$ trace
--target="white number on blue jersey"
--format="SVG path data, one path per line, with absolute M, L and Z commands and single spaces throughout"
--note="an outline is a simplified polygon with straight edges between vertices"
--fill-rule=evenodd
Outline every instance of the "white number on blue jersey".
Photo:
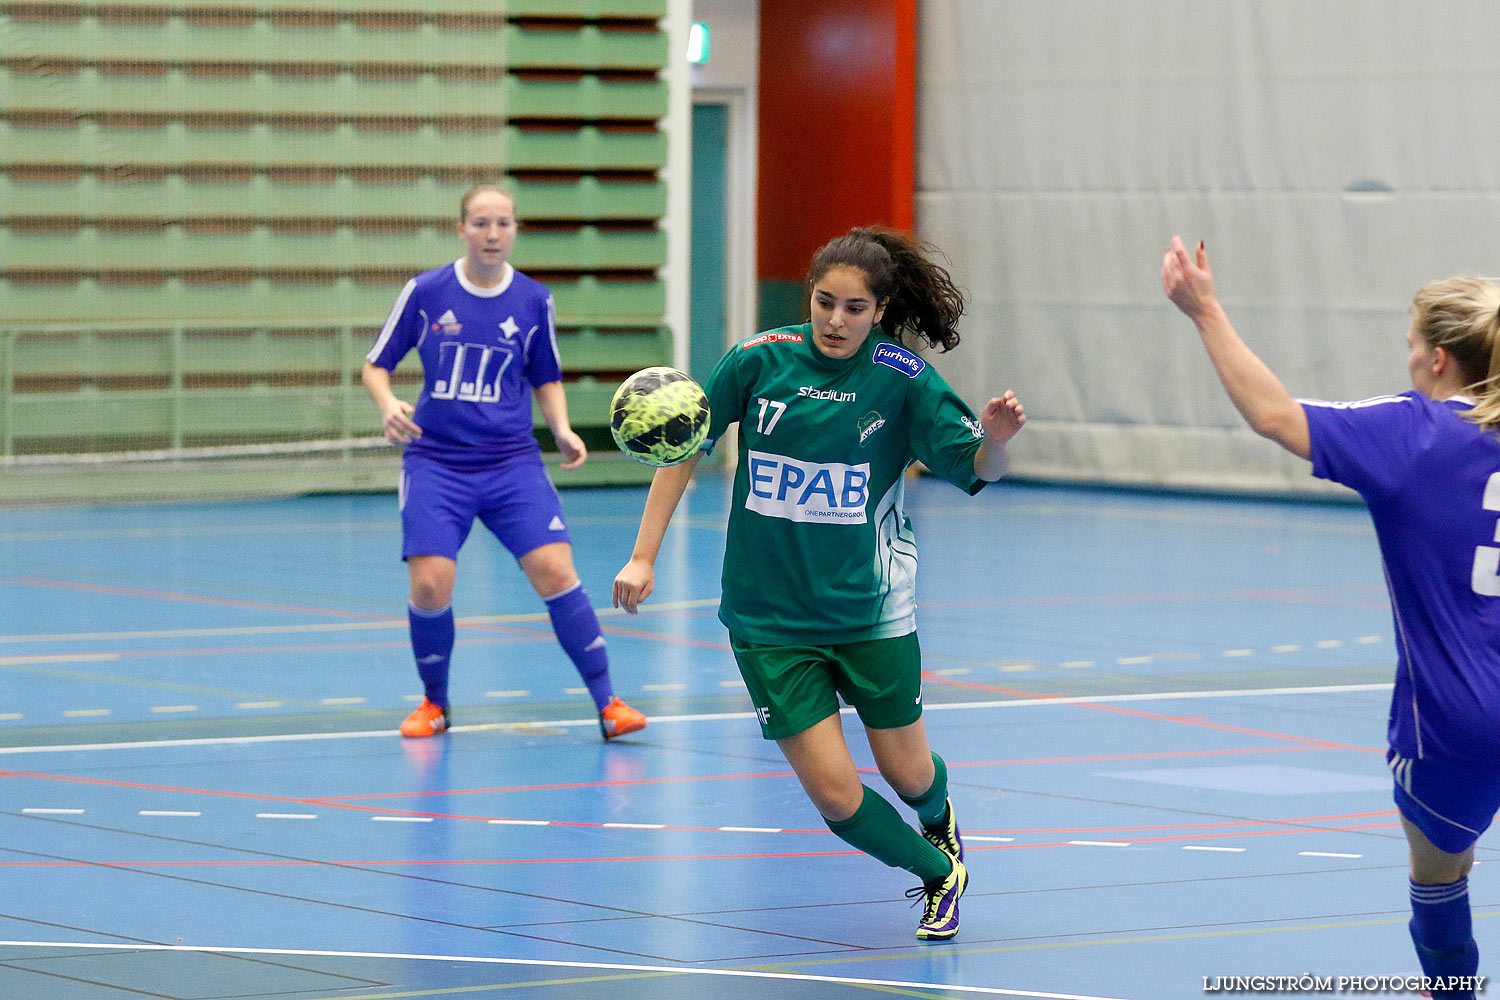
M 1500 596 L 1500 548 L 1482 545 L 1476 547 L 1471 578 L 1471 589 L 1482 596 Z M 1483 496 L 1482 505 L 1484 509 L 1500 512 L 1500 472 L 1491 475 L 1487 481 Z M 1496 522 L 1495 540 L 1500 543 L 1500 521 Z
M 431 398 L 486 403 L 496 402 L 500 399 L 502 377 L 514 357 L 510 351 L 500 350 L 484 344 L 446 342 L 441 345 L 439 371 L 433 380 Z

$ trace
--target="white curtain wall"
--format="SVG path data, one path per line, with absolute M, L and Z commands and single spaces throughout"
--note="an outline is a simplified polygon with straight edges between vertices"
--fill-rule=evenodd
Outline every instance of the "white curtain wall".
M 1412 293 L 1427 280 L 1454 274 L 1495 275 L 1500 241 L 1500 5 L 1470 0 L 923 0 L 919 7 L 918 216 L 920 233 L 949 253 L 953 271 L 972 296 L 961 347 L 934 362 L 971 403 L 1010 387 L 1022 397 L 1032 421 L 1012 446 L 1013 470 L 1021 476 L 1155 486 L 1256 491 L 1335 491 L 1312 480 L 1306 465 L 1245 429 L 1219 387 L 1191 325 L 1163 297 L 1159 280 L 1161 256 L 1171 234 L 1206 243 L 1222 299 L 1240 332 L 1297 396 L 1347 400 L 1408 388 L 1404 339 Z

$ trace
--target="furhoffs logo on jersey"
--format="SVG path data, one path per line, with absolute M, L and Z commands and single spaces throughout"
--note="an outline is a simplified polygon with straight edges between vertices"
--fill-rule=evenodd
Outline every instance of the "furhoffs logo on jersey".
M 462 327 L 452 310 L 447 310 L 430 326 L 434 332 L 440 330 L 445 335 L 451 335 L 459 333 Z
M 981 439 L 985 436 L 983 427 L 979 420 L 966 416 L 961 418 L 962 423 L 968 428 L 973 436 L 977 439 Z
M 741 345 L 741 349 L 747 349 L 765 343 L 794 342 L 799 343 L 803 342 L 803 335 L 780 332 L 771 332 L 762 334 L 748 340 Z
M 872 363 L 881 364 L 901 372 L 913 379 L 925 369 L 927 363 L 910 351 L 897 345 L 888 343 L 881 343 L 876 346 L 872 355 Z
M 751 450 L 747 456 L 748 493 L 745 502 L 746 508 L 763 515 L 798 522 L 845 524 L 866 523 L 866 507 L 869 497 L 870 464 L 809 463 L 779 455 Z
M 867 439 L 882 427 L 886 422 L 884 417 L 876 411 L 870 411 L 858 419 L 857 426 L 859 430 L 859 442 L 862 446 Z

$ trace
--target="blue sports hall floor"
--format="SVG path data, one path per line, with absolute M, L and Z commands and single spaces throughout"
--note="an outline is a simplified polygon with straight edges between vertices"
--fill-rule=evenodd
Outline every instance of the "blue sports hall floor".
M 262 502 L 0 509 L 0 997 L 357 1000 L 427 997 L 1019 997 L 1157 1000 L 1209 996 L 1234 977 L 1399 977 L 1417 973 L 1407 934 L 1406 856 L 1381 755 L 1394 651 L 1378 553 L 1363 507 L 999 485 L 972 499 L 933 479 L 912 480 L 907 505 L 918 532 L 927 722 L 948 773 L 973 872 L 957 941 L 917 943 L 907 875 L 852 852 L 826 830 L 773 745 L 761 740 L 715 613 L 728 494 L 723 480 L 707 477 L 688 494 L 665 544 L 653 601 L 634 619 L 608 608 L 612 576 L 628 555 L 645 492 L 639 488 L 564 490 L 581 575 L 605 626 L 618 692 L 652 717 L 644 732 L 603 745 L 587 697 L 512 559 L 480 528 L 460 556 L 453 732 L 427 741 L 403 741 L 394 731 L 418 692 L 406 637 L 404 576 L 394 495 L 326 496 Z M 1472 884 L 1480 949 L 1500 955 L 1492 841 L 1483 838 Z M 862 733 L 846 718 L 857 762 L 871 763 Z

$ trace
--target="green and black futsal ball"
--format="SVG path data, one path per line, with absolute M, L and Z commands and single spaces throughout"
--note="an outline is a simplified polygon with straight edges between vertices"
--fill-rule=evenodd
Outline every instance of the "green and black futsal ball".
M 612 399 L 610 421 L 612 437 L 626 455 L 647 466 L 662 467 L 678 464 L 689 458 L 700 448 L 708 433 L 710 412 L 706 397 L 700 385 L 685 373 L 670 367 L 651 367 L 633 374 L 621 384 Z

